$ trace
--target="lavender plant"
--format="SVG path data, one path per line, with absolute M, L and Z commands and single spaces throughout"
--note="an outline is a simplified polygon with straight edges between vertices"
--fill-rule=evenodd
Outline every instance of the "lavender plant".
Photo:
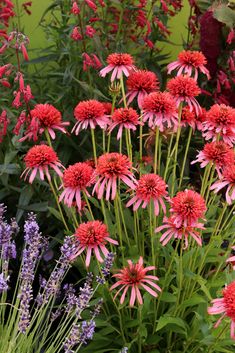
M 73 284 L 62 284 L 70 267 L 78 246 L 77 240 L 72 236 L 67 236 L 60 249 L 61 255 L 48 279 L 41 279 L 39 290 L 35 284 L 38 277 L 38 270 L 41 258 L 48 245 L 39 228 L 35 214 L 30 213 L 24 225 L 24 247 L 20 267 L 17 275 L 13 271 L 13 261 L 16 255 L 15 237 L 20 229 L 14 219 L 8 224 L 5 218 L 6 208 L 2 203 L 0 209 L 0 313 L 1 320 L 0 331 L 0 353 L 27 352 L 45 352 L 49 353 L 62 352 L 70 353 L 77 352 L 93 338 L 96 326 L 95 319 L 100 313 L 102 300 L 95 301 L 91 309 L 91 301 L 102 281 L 94 281 L 92 272 L 88 274 L 84 284 L 78 292 Z M 104 265 L 101 273 L 103 285 L 110 270 L 110 259 L 113 259 L 113 254 L 108 254 L 108 261 Z M 84 320 L 83 316 L 84 310 L 88 312 Z

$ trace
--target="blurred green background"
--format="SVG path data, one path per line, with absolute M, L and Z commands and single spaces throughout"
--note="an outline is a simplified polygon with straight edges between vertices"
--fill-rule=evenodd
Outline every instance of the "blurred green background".
M 47 45 L 45 35 L 43 31 L 38 24 L 44 11 L 50 4 L 52 0 L 33 0 L 31 10 L 33 15 L 24 14 L 21 20 L 24 26 L 24 30 L 25 34 L 29 37 L 30 41 L 30 49 L 43 48 Z M 172 18 L 171 17 L 169 22 L 171 34 L 169 39 L 171 43 L 164 43 L 164 53 L 169 53 L 172 60 L 176 59 L 177 55 L 182 49 L 182 38 L 186 39 L 187 32 L 186 28 L 190 10 L 188 0 L 183 0 L 183 8 L 179 14 Z M 18 4 L 20 5 L 26 1 L 24 0 L 18 0 Z M 34 56 L 31 52 L 30 56 L 31 60 Z

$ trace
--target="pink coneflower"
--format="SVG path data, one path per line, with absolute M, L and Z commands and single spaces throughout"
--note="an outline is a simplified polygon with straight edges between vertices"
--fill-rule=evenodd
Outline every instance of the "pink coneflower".
M 207 62 L 206 58 L 205 57 L 202 53 L 203 52 L 186 50 L 180 52 L 178 56 L 178 60 L 171 63 L 167 66 L 169 75 L 173 70 L 177 69 L 178 70 L 177 75 L 178 76 L 184 73 L 190 76 L 194 73 L 194 79 L 197 80 L 198 78 L 198 72 L 200 71 L 206 75 L 209 80 L 210 76 L 209 72 L 205 66 Z
M 100 250 L 104 256 L 107 256 L 109 252 L 105 245 L 109 242 L 113 244 L 118 245 L 117 241 L 110 238 L 106 225 L 101 222 L 96 220 L 97 221 L 89 221 L 85 223 L 80 224 L 76 230 L 75 236 L 79 242 L 79 245 L 76 253 L 73 258 L 74 258 L 81 254 L 85 250 L 87 251 L 86 258 L 86 266 L 88 267 L 90 263 L 92 253 L 92 249 L 96 257 L 99 262 L 103 262 L 103 258 L 101 257 Z
M 232 246 L 231 248 L 232 250 L 231 255 L 233 255 L 229 257 L 226 261 L 227 263 L 231 263 L 233 270 L 235 270 L 235 246 Z
M 208 143 L 204 146 L 203 150 L 198 153 L 196 160 L 190 163 L 193 164 L 198 162 L 201 163 L 199 167 L 203 168 L 211 162 L 215 164 L 217 172 L 218 172 L 219 176 L 221 176 L 221 170 L 226 166 L 233 164 L 235 160 L 235 155 L 233 149 L 231 148 L 226 144 L 222 141 L 217 141 L 219 142 L 214 142 Z
M 231 164 L 230 166 L 226 166 L 224 169 L 220 180 L 215 182 L 211 187 L 210 190 L 214 190 L 215 193 L 217 193 L 222 189 L 227 186 L 227 190 L 225 196 L 226 196 L 226 200 L 228 204 L 231 204 L 234 199 L 235 201 L 235 164 Z
M 203 123 L 203 136 L 206 140 L 213 139 L 214 141 L 220 136 L 224 142 L 232 146 L 235 142 L 235 109 L 229 106 L 222 104 L 221 105 L 215 104 L 209 110 L 206 115 L 206 119 Z
M 142 70 L 137 70 L 139 71 L 135 71 L 131 72 L 127 80 L 126 85 L 127 83 L 128 92 L 126 96 L 128 99 L 127 104 L 129 104 L 133 101 L 135 97 L 137 97 L 138 105 L 141 110 L 142 108 L 143 99 L 150 93 L 156 91 L 159 87 L 159 82 L 157 77 L 155 73 L 150 71 Z
M 226 316 L 230 318 L 231 319 L 230 334 L 232 339 L 235 339 L 235 281 L 233 281 L 233 282 L 226 286 L 224 290 L 222 291 L 223 297 L 221 298 L 213 299 L 212 302 L 212 306 L 208 308 L 208 314 L 213 315 L 219 314 L 223 314 L 214 326 L 215 328 L 219 326 L 221 322 Z
M 163 200 L 164 198 L 167 199 L 167 185 L 163 179 L 159 175 L 153 174 L 146 174 L 142 176 L 138 182 L 135 192 L 135 196 L 129 200 L 126 206 L 129 207 L 134 204 L 133 209 L 135 212 L 139 208 L 142 203 L 142 208 L 146 208 L 146 207 L 152 200 L 154 205 L 155 215 L 157 216 L 159 213 L 159 202 L 165 214 L 166 212 L 166 207 Z
M 151 270 L 155 270 L 155 266 L 149 266 L 144 269 L 143 263 L 143 259 L 141 256 L 135 265 L 131 260 L 128 260 L 128 266 L 124 267 L 120 272 L 114 275 L 118 280 L 115 284 L 111 286 L 110 291 L 120 286 L 122 287 L 117 291 L 114 297 L 115 299 L 119 293 L 123 291 L 120 301 L 121 305 L 124 302 L 128 289 L 131 289 L 130 298 L 129 303 L 131 307 L 134 306 L 136 299 L 141 306 L 143 303 L 143 299 L 141 294 L 140 289 L 141 288 L 145 290 L 153 296 L 156 297 L 158 296 L 157 290 L 161 292 L 161 288 L 157 284 L 152 281 L 158 281 L 158 277 L 151 275 L 147 275 L 147 272 Z M 154 289 L 150 288 L 151 285 Z
M 116 109 L 111 117 L 111 122 L 109 128 L 110 133 L 117 125 L 118 127 L 118 132 L 117 137 L 118 141 L 121 137 L 123 132 L 123 128 L 128 129 L 135 131 L 138 124 L 140 124 L 139 117 L 139 116 L 135 110 L 131 108 L 118 108 L 120 109 Z
M 159 127 L 160 131 L 163 131 L 165 127 L 171 128 L 172 126 L 174 127 L 178 125 L 178 115 L 177 110 L 176 103 L 173 97 L 167 92 L 162 92 L 158 91 L 160 92 L 155 92 L 151 93 L 146 97 L 144 98 L 142 106 L 143 110 L 143 120 L 144 122 L 148 121 L 149 127 L 154 128 L 157 126 Z
M 96 175 L 98 176 L 98 180 L 95 185 L 93 191 L 97 193 L 98 199 L 101 199 L 106 189 L 106 200 L 110 200 L 110 193 L 112 201 L 116 197 L 117 181 L 120 180 L 122 181 L 133 190 L 135 188 L 136 180 L 134 176 L 130 170 L 131 166 L 131 162 L 129 160 L 127 156 L 118 153 L 112 152 L 114 153 L 107 153 L 99 157 L 98 160 L 96 170 Z
M 81 129 L 86 129 L 89 127 L 93 129 L 98 125 L 102 128 L 105 128 L 109 121 L 108 117 L 105 115 L 105 111 L 104 107 L 102 103 L 96 100 L 90 100 L 86 101 L 83 101 L 79 103 L 78 104 L 75 108 L 74 111 L 74 115 L 77 120 L 77 122 L 74 126 L 72 130 L 77 136 Z
M 82 203 L 81 196 L 81 192 L 85 192 L 88 197 L 90 196 L 86 188 L 90 186 L 95 182 L 94 175 L 94 169 L 85 162 L 83 163 L 80 162 L 70 166 L 64 171 L 63 178 L 63 184 L 64 190 L 61 195 L 59 199 L 60 203 L 63 200 L 65 204 L 71 207 L 75 198 L 77 205 L 79 211 L 81 211 L 82 206 L 81 201 Z
M 112 83 L 115 79 L 115 78 L 119 79 L 121 78 L 123 74 L 128 77 L 130 73 L 134 68 L 134 61 L 131 55 L 124 53 L 113 53 L 108 56 L 107 59 L 108 66 L 107 66 L 100 71 L 100 76 L 105 77 L 107 73 L 113 71 L 111 77 L 111 81 Z
M 107 115 L 111 115 L 112 109 L 112 103 L 108 102 L 101 102 L 104 108 L 106 116 Z
M 189 107 L 188 106 L 184 106 L 186 107 L 183 107 L 181 117 L 181 126 L 184 127 L 190 126 L 194 131 L 195 129 L 197 124 L 196 115 L 194 111 L 190 111 Z
M 183 102 L 187 103 L 191 111 L 195 110 L 197 116 L 201 111 L 201 108 L 199 104 L 195 98 L 194 97 L 198 96 L 201 92 L 201 91 L 196 82 L 193 78 L 186 76 L 181 75 L 168 81 L 167 86 L 167 88 L 172 95 L 176 100 L 176 102 L 178 106 Z
M 186 189 L 185 191 L 181 191 L 177 193 L 177 195 L 170 200 L 171 206 L 170 212 L 174 214 L 174 222 L 177 227 L 185 226 L 184 227 L 190 226 L 194 227 L 199 218 L 203 218 L 206 211 L 206 205 L 205 201 L 201 195 L 194 191 Z
M 46 129 L 50 135 L 53 140 L 56 136 L 54 130 L 58 130 L 64 133 L 67 133 L 65 126 L 67 126 L 71 123 L 67 122 L 62 122 L 62 117 L 60 111 L 56 109 L 53 105 L 49 104 L 37 104 L 30 112 L 31 121 L 29 126 L 24 137 L 19 140 L 23 141 L 27 139 L 37 139 L 37 133 L 42 134 Z
M 175 217 L 173 216 L 168 217 L 170 218 L 164 217 L 163 221 L 163 225 L 159 226 L 155 231 L 156 233 L 161 231 L 164 230 L 164 232 L 161 237 L 160 241 L 164 247 L 171 239 L 171 238 L 178 239 L 182 239 L 185 243 L 184 249 L 188 248 L 188 239 L 190 236 L 193 237 L 199 246 L 202 246 L 202 240 L 200 234 L 197 230 L 198 229 L 202 230 L 204 229 L 203 224 L 198 222 L 194 223 L 194 226 L 177 226 L 175 223 Z
M 59 160 L 57 155 L 55 151 L 50 147 L 42 144 L 43 145 L 38 145 L 34 146 L 29 150 L 24 158 L 26 164 L 26 168 L 22 174 L 21 177 L 27 178 L 30 172 L 29 182 L 32 184 L 38 172 L 41 180 L 44 180 L 44 172 L 50 182 L 51 178 L 49 172 L 49 167 L 51 168 L 62 178 L 63 174 L 59 168 L 63 167 Z

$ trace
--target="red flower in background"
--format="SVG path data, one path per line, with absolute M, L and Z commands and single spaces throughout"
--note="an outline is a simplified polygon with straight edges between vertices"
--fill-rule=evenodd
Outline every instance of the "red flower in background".
M 190 111 L 195 111 L 197 116 L 201 112 L 201 108 L 199 104 L 195 98 L 197 96 L 201 93 L 201 91 L 194 79 L 190 77 L 181 75 L 168 81 L 167 86 L 167 88 L 172 96 L 174 97 L 178 106 L 182 103 L 185 102 L 189 107 Z
M 121 137 L 123 132 L 124 127 L 126 129 L 134 130 L 135 131 L 138 124 L 140 124 L 139 120 L 139 116 L 135 110 L 131 108 L 120 108 L 115 110 L 111 117 L 111 122 L 109 126 L 109 131 L 111 132 L 117 125 L 118 127 L 118 132 L 117 137 L 118 141 Z
M 186 189 L 185 191 L 181 191 L 177 193 L 177 195 L 170 200 L 171 206 L 170 212 L 174 215 L 174 222 L 178 228 L 179 227 L 183 226 L 185 227 L 189 226 L 194 227 L 198 220 L 198 219 L 203 218 L 206 211 L 206 205 L 205 201 L 201 195 L 194 191 Z
M 101 199 L 106 190 L 106 200 L 113 199 L 115 198 L 117 189 L 117 181 L 120 180 L 124 182 L 128 186 L 132 189 L 136 188 L 135 187 L 136 180 L 134 176 L 130 170 L 131 166 L 131 162 L 129 160 L 127 156 L 118 153 L 112 152 L 114 153 L 107 153 L 99 157 L 98 160 L 96 170 L 96 175 L 98 178 L 93 190 L 93 194 L 96 191 L 98 199 Z
M 181 52 L 180 52 L 178 56 L 178 60 L 171 63 L 167 66 L 169 75 L 172 71 L 177 69 L 177 76 L 181 75 L 182 74 L 186 74 L 191 77 L 193 73 L 194 75 L 194 79 L 197 80 L 199 71 L 200 71 L 206 75 L 209 80 L 210 76 L 209 72 L 205 66 L 207 62 L 207 61 L 204 55 L 200 52 L 196 51 L 185 50 Z
M 157 291 L 161 292 L 161 288 L 154 282 L 160 279 L 157 276 L 149 275 L 146 273 L 151 270 L 155 270 L 155 266 L 149 266 L 144 269 L 143 263 L 143 259 L 141 256 L 135 265 L 131 260 L 128 260 L 128 265 L 122 269 L 118 273 L 113 276 L 118 279 L 116 283 L 111 286 L 110 290 L 120 287 L 114 297 L 115 299 L 119 293 L 123 291 L 120 301 L 122 305 L 129 289 L 131 290 L 129 304 L 131 307 L 134 306 L 136 299 L 141 306 L 143 303 L 143 299 L 140 290 L 141 288 L 145 290 L 150 294 L 155 297 L 159 296 L 158 295 Z
M 203 150 L 198 153 L 196 160 L 195 160 L 190 164 L 193 164 L 198 162 L 200 163 L 200 167 L 203 168 L 211 162 L 215 164 L 217 172 L 218 172 L 219 176 L 221 176 L 221 170 L 222 170 L 227 166 L 233 164 L 235 160 L 235 154 L 233 150 L 230 146 L 226 144 L 222 141 L 217 141 L 219 142 L 214 142 L 208 143 L 204 146 Z
M 72 130 L 77 136 L 81 129 L 86 129 L 89 127 L 93 129 L 98 125 L 102 128 L 105 128 L 106 126 L 109 122 L 107 115 L 105 115 L 105 111 L 104 107 L 102 103 L 96 100 L 89 100 L 87 101 L 83 101 L 79 103 L 78 104 L 75 108 L 74 111 L 74 115 L 77 121 Z
M 146 208 L 152 200 L 154 205 L 155 215 L 158 216 L 159 214 L 159 203 L 162 208 L 164 213 L 166 213 L 166 207 L 164 203 L 163 199 L 167 199 L 167 185 L 163 179 L 159 175 L 153 174 L 146 174 L 141 177 L 136 186 L 135 191 L 135 196 L 130 199 L 126 205 L 128 207 L 133 205 L 133 210 L 136 211 L 142 204 L 142 208 Z
M 64 170 L 63 178 L 63 185 L 64 189 L 59 199 L 60 203 L 63 199 L 63 201 L 68 207 L 72 207 L 74 199 L 75 199 L 79 211 L 81 211 L 82 205 L 81 192 L 84 192 L 88 197 L 90 196 L 86 188 L 90 186 L 95 182 L 94 175 L 94 169 L 85 162 L 83 163 L 80 162 L 70 166 Z
M 210 190 L 214 190 L 215 193 L 217 193 L 222 189 L 227 186 L 227 190 L 225 196 L 226 196 L 226 200 L 228 204 L 231 204 L 234 199 L 235 201 L 235 164 L 231 164 L 228 166 L 226 166 L 222 172 L 222 174 L 220 180 L 215 182 L 211 187 Z
M 34 146 L 29 150 L 24 158 L 25 164 L 26 164 L 26 168 L 22 174 L 21 177 L 27 178 L 30 173 L 29 183 L 33 183 L 34 179 L 39 172 L 40 179 L 44 181 L 44 174 L 46 175 L 49 181 L 51 181 L 51 177 L 49 173 L 49 167 L 52 168 L 60 177 L 64 176 L 60 169 L 63 167 L 59 160 L 57 155 L 55 151 L 50 147 L 42 144 L 43 145 L 38 145 Z
M 208 314 L 212 315 L 221 314 L 222 314 L 221 318 L 217 321 L 214 327 L 218 327 L 222 321 L 226 316 L 230 318 L 231 320 L 231 334 L 230 334 L 232 339 L 235 339 L 235 281 L 234 281 L 228 285 L 223 289 L 222 293 L 223 297 L 221 298 L 213 299 L 211 303 L 212 303 L 212 306 L 208 308 Z
M 157 77 L 155 73 L 150 71 L 142 70 L 138 70 L 130 73 L 126 83 L 127 85 L 128 92 L 126 96 L 128 98 L 128 102 L 126 103 L 130 104 L 133 101 L 135 97 L 137 97 L 138 105 L 141 110 L 143 102 L 143 101 L 146 96 L 150 93 L 156 91 L 159 87 L 159 82 Z
M 76 254 L 72 257 L 75 258 L 79 255 L 86 250 L 86 267 L 88 267 L 90 263 L 92 252 L 93 251 L 96 257 L 99 262 L 103 262 L 103 258 L 101 256 L 100 249 L 104 256 L 107 256 L 109 252 L 106 247 L 106 245 L 108 242 L 118 246 L 118 242 L 110 237 L 107 229 L 106 225 L 101 222 L 96 220 L 97 221 L 89 221 L 85 223 L 80 224 L 76 230 L 75 236 L 79 242 L 79 245 Z
M 112 83 L 115 79 L 115 78 L 120 79 L 123 74 L 128 77 L 130 73 L 134 68 L 134 61 L 131 55 L 124 53 L 113 53 L 108 56 L 107 59 L 108 66 L 107 66 L 100 71 L 100 76 L 105 77 L 108 73 L 112 71 L 111 80 Z
M 30 116 L 31 120 L 28 128 L 24 137 L 19 140 L 23 141 L 27 139 L 32 139 L 37 140 L 39 134 L 41 135 L 46 129 L 53 140 L 56 136 L 54 130 L 58 130 L 64 133 L 67 133 L 65 126 L 67 126 L 71 123 L 62 121 L 62 116 L 59 110 L 56 109 L 53 105 L 49 104 L 37 104 L 30 112 Z
M 191 237 L 196 241 L 199 246 L 202 246 L 202 239 L 200 234 L 198 230 L 202 230 L 205 229 L 202 223 L 197 222 L 193 226 L 187 225 L 189 226 L 180 225 L 182 226 L 177 226 L 175 222 L 175 217 L 173 216 L 168 217 L 170 218 L 164 217 L 163 221 L 163 225 L 160 226 L 155 229 L 156 233 L 160 232 L 164 230 L 164 231 L 160 239 L 160 241 L 164 247 L 172 238 L 175 239 L 179 239 L 184 241 L 185 243 L 184 249 L 187 249 L 188 245 L 188 238 Z
M 235 143 L 235 109 L 229 106 L 222 104 L 221 105 L 215 104 L 210 109 L 207 113 L 205 121 L 203 123 L 203 137 L 207 140 L 211 139 L 214 141 L 219 137 L 223 139 L 223 141 L 231 146 Z
M 161 132 L 165 128 L 178 127 L 178 114 L 177 109 L 176 102 L 172 96 L 167 92 L 163 92 L 157 91 L 159 92 L 154 92 L 149 94 L 148 96 L 144 98 L 142 106 L 143 110 L 143 120 L 144 122 L 148 121 L 149 128 L 155 128 L 157 125 L 159 128 Z

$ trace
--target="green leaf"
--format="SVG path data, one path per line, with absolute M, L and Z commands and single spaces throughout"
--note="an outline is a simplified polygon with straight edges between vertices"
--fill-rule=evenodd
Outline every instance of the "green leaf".
M 183 307 L 187 307 L 197 305 L 203 303 L 205 303 L 206 302 L 204 298 L 201 296 L 197 294 L 194 294 L 192 297 L 184 301 L 182 304 Z
M 17 204 L 18 209 L 16 215 L 16 220 L 18 223 L 23 215 L 24 211 L 24 210 L 22 207 L 28 206 L 31 199 L 33 195 L 33 191 L 31 186 L 30 185 L 26 185 L 22 190 L 19 198 L 18 205 Z
M 53 216 L 56 216 L 54 217 L 61 221 L 62 219 L 61 220 L 61 216 L 59 212 L 59 211 L 52 207 L 48 207 L 48 209 Z
M 41 212 L 46 212 L 48 209 L 48 202 L 38 202 L 40 203 L 36 203 L 25 206 L 21 205 L 18 205 L 18 209 L 19 208 L 26 211 Z
M 219 21 L 227 25 L 228 27 L 233 28 L 235 25 L 235 12 L 227 6 L 225 5 L 220 5 L 215 9 L 213 13 L 213 17 Z
M 163 292 L 161 297 L 161 301 L 166 302 L 176 302 L 176 296 L 171 293 L 165 292 Z
M 169 325 L 175 325 L 179 327 L 184 329 L 186 332 L 187 328 L 186 324 L 181 318 L 175 317 L 173 317 L 165 315 L 165 316 L 160 317 L 160 318 L 157 325 L 156 332 L 160 330 L 166 326 Z
M 16 174 L 16 175 L 20 174 L 20 168 L 18 164 L 14 163 L 10 164 L 4 164 L 0 165 L 0 175 L 3 174 Z

